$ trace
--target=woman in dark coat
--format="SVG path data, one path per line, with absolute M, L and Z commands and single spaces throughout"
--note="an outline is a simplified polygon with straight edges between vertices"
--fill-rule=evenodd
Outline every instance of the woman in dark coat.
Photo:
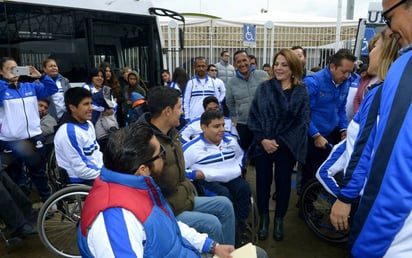
M 283 219 L 287 212 L 291 189 L 291 175 L 296 161 L 304 162 L 306 154 L 307 131 L 309 120 L 309 95 L 307 89 L 302 83 L 303 67 L 297 56 L 292 50 L 283 49 L 274 56 L 272 68 L 273 78 L 260 84 L 256 91 L 250 110 L 248 126 L 253 133 L 254 139 L 250 154 L 255 161 L 256 175 L 257 202 L 260 215 L 260 222 L 258 236 L 262 241 L 268 237 L 269 213 L 269 202 L 272 178 L 274 178 L 276 189 L 276 203 L 273 238 L 279 241 L 283 239 Z

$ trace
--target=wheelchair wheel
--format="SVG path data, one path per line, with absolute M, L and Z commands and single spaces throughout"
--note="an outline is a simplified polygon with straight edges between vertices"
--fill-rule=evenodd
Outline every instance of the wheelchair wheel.
M 344 243 L 348 240 L 349 229 L 344 231 L 336 230 L 330 222 L 330 216 L 331 208 L 336 198 L 327 192 L 321 184 L 321 183 L 314 179 L 309 181 L 304 188 L 300 197 L 300 209 L 306 223 L 311 231 L 318 237 L 332 243 Z
M 40 210 L 37 225 L 40 238 L 43 244 L 53 253 L 63 257 L 81 257 L 77 244 L 77 228 L 84 202 L 90 190 L 91 186 L 81 185 L 71 185 L 58 191 L 49 197 Z

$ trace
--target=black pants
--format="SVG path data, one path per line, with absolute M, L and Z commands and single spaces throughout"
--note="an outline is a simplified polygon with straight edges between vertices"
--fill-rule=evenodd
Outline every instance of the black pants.
M 308 146 L 305 164 L 302 167 L 302 178 L 301 185 L 302 189 L 309 180 L 315 177 L 317 171 L 322 164 L 327 158 L 330 153 L 331 148 L 322 149 L 315 146 L 313 137 L 308 136 Z M 339 129 L 335 129 L 332 133 L 327 136 L 322 136 L 327 139 L 330 144 L 334 145 L 340 142 L 341 138 L 340 134 Z
M 236 127 L 239 134 L 240 141 L 240 145 L 241 147 L 245 152 L 246 153 L 252 143 L 253 139 L 253 133 L 251 132 L 246 124 L 240 124 L 238 123 Z
M 22 191 L 19 186 L 14 183 L 3 169 L 0 169 L 0 217 L 6 225 L 11 233 L 16 230 L 24 224 L 30 218 L 32 211 L 32 203 L 28 198 Z
M 238 177 L 225 183 L 221 182 L 208 182 L 203 180 L 199 180 L 202 185 L 207 189 L 206 192 L 211 192 L 217 195 L 221 196 L 225 196 L 231 200 L 233 204 L 235 215 L 238 222 L 239 227 L 242 233 L 246 231 L 246 221 L 249 215 L 250 205 L 251 190 L 246 180 L 241 177 Z
M 269 214 L 269 203 L 272 180 L 275 180 L 276 194 L 276 200 L 275 217 L 282 218 L 284 217 L 287 211 L 291 192 L 291 177 L 295 161 L 292 153 L 286 147 L 282 147 L 272 154 L 265 154 L 255 157 L 256 179 L 257 202 L 259 213 L 262 214 Z
M 8 165 L 12 165 L 11 168 L 15 168 L 17 171 L 10 171 L 7 167 L 8 173 L 21 173 L 21 167 L 25 164 L 28 169 L 31 180 L 35 185 L 43 202 L 45 202 L 50 195 L 50 189 L 48 185 L 48 179 L 46 175 L 46 152 L 44 143 L 44 138 L 41 134 L 30 139 L 14 141 L 2 141 L 0 149 L 1 151 L 2 164 Z M 9 164 L 10 161 L 15 164 Z

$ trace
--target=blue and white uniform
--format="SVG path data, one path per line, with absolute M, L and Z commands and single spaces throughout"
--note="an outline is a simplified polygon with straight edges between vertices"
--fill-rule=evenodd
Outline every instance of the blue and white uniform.
M 412 89 L 410 85 L 412 78 L 412 50 L 397 59 L 390 68 L 384 82 L 379 110 L 379 120 L 375 130 L 371 131 L 367 144 L 353 173 L 353 177 L 358 174 L 369 175 L 353 224 L 350 240 L 354 240 L 351 252 L 354 257 L 412 257 L 412 178 L 411 174 L 412 168 L 412 154 L 411 150 L 412 138 L 410 131 L 412 127 L 412 108 L 411 103 Z M 339 199 L 350 196 L 351 185 L 360 183 L 352 179 L 347 186 L 340 193 Z
M 0 141 L 15 141 L 33 138 L 34 136 L 41 135 L 40 118 L 38 112 L 38 99 L 42 99 L 50 96 L 58 91 L 58 89 L 55 83 L 49 76 L 45 75 L 40 78 L 40 83 L 23 83 L 19 82 L 17 89 L 14 84 L 10 85 L 6 80 L 0 80 Z
M 182 144 L 184 144 L 195 138 L 201 134 L 202 132 L 200 121 L 201 117 L 196 117 L 198 118 L 193 119 L 180 130 Z M 236 128 L 233 124 L 231 119 L 226 117 L 224 119 L 225 125 L 225 129 L 226 133 L 229 133 L 237 138 L 239 138 L 237 129 Z
M 226 133 L 221 142 L 217 146 L 206 141 L 202 133 L 199 137 L 189 142 L 183 146 L 184 155 L 186 167 L 193 170 L 201 170 L 205 176 L 205 180 L 209 182 L 223 182 L 225 183 L 240 176 L 241 175 L 241 171 L 243 156 L 243 152 L 235 138 L 227 134 Z
M 203 99 L 208 96 L 214 96 L 219 99 L 220 94 L 217 86 L 215 81 L 207 74 L 205 79 L 201 79 L 195 75 L 188 81 L 186 87 L 184 95 L 183 104 L 185 119 L 187 120 L 191 120 L 199 116 L 204 112 L 203 103 Z
M 316 177 L 318 180 L 329 193 L 336 197 L 339 193 L 340 189 L 339 186 L 334 177 L 338 172 L 344 172 L 350 159 L 351 155 L 353 151 L 355 140 L 358 134 L 359 130 L 359 124 L 353 119 L 349 124 L 347 131 L 347 137 L 342 141 L 334 146 L 330 154 L 323 164 L 319 168 L 316 174 Z
M 96 136 L 93 124 L 89 120 L 85 123 L 79 123 L 73 120 L 62 124 L 57 131 L 54 139 L 56 159 L 59 166 L 67 171 L 69 177 L 71 182 L 78 182 L 80 183 L 86 180 L 93 180 L 100 174 L 100 170 L 103 165 L 102 153 L 96 140 Z

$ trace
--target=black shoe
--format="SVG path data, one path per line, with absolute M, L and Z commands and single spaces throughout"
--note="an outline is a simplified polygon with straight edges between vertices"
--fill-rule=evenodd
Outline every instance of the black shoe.
M 22 239 L 29 236 L 33 236 L 38 234 L 37 228 L 35 224 L 27 223 L 25 223 L 25 224 L 15 231 L 11 233 L 12 238 L 13 238 L 17 237 Z
M 273 236 L 276 241 L 281 241 L 283 238 L 283 218 L 275 218 L 274 227 Z
M 241 238 L 240 247 L 246 244 L 251 242 L 251 241 L 247 233 L 242 233 Z
M 269 217 L 269 214 L 262 214 L 260 215 L 260 219 L 258 235 L 259 240 L 266 240 L 268 236 Z

